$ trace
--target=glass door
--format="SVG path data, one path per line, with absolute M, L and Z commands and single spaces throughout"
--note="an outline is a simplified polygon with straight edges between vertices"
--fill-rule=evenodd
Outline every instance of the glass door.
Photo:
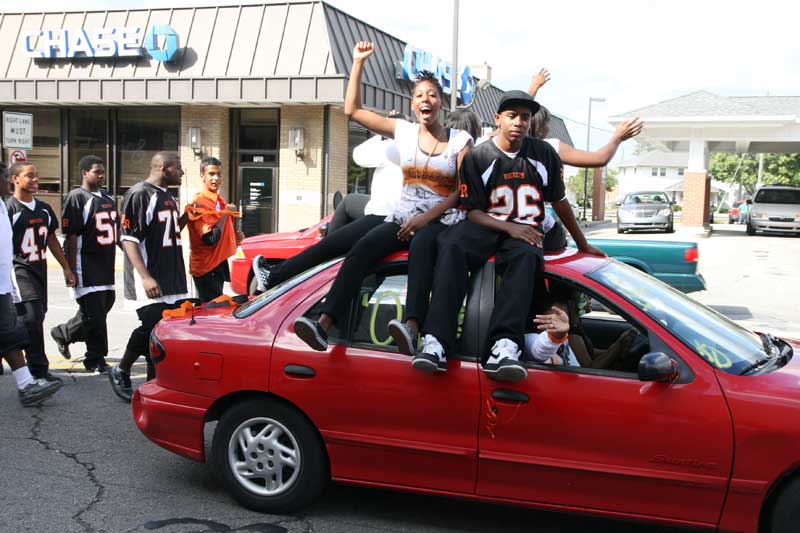
M 275 213 L 275 205 L 277 178 L 277 168 L 273 167 L 260 166 L 256 167 L 240 166 L 238 176 L 238 188 L 241 193 L 239 197 L 243 214 L 242 219 L 242 230 L 246 236 L 273 232 L 276 226 Z

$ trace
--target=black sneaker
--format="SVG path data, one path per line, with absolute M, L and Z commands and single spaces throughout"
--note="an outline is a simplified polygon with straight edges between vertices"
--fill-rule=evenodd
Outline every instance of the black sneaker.
M 398 348 L 399 352 L 406 355 L 414 355 L 417 350 L 417 339 L 410 327 L 406 324 L 397 319 L 393 319 L 388 324 L 388 330 Z
M 113 366 L 107 373 L 110 382 L 114 393 L 123 400 L 130 403 L 132 398 L 132 386 L 130 378 L 130 373 L 123 370 L 118 366 Z
M 317 351 L 325 351 L 328 347 L 327 339 L 328 335 L 317 322 L 301 316 L 294 321 L 294 327 L 296 335 L 310 347 Z
M 52 328 L 50 332 L 52 337 L 56 344 L 59 352 L 65 359 L 71 359 L 71 354 L 69 348 L 69 344 L 63 336 L 58 326 Z
M 105 374 L 111 368 L 104 359 L 102 359 L 97 362 L 95 369 L 99 374 Z
M 20 402 L 25 407 L 34 406 L 39 404 L 60 389 L 63 384 L 59 381 L 48 381 L 43 379 L 39 379 L 29 384 L 25 388 L 18 391 Z
M 38 379 L 42 379 L 49 382 L 58 382 L 58 383 L 63 385 L 63 379 L 60 377 L 52 374 L 48 371 L 43 375 L 38 378 Z
M 496 341 L 491 351 L 491 355 L 487 362 L 483 365 L 484 371 L 490 379 L 501 381 L 508 381 L 512 382 L 524 380 L 527 376 L 527 370 L 519 360 L 520 352 L 516 343 L 508 339 L 503 338 Z
M 93 361 L 84 360 L 83 365 L 86 371 L 92 373 L 96 371 L 97 371 L 98 367 L 97 363 Z

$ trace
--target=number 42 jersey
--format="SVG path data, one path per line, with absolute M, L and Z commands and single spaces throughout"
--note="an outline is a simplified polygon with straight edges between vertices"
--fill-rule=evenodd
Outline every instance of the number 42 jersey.
M 67 197 L 62 211 L 62 232 L 66 235 L 75 235 L 77 248 L 75 252 L 76 261 L 75 268 L 77 283 L 75 290 L 75 297 L 80 297 L 91 292 L 103 290 L 114 290 L 114 274 L 116 247 L 119 240 L 119 225 L 118 214 L 114 200 L 104 191 L 91 192 L 81 187 L 71 191 Z
M 46 307 L 47 297 L 47 271 L 46 266 L 48 237 L 58 229 L 58 220 L 52 208 L 46 203 L 34 198 L 30 204 L 24 203 L 12 196 L 7 200 L 6 204 L 12 228 L 14 276 L 21 301 L 42 300 Z
M 126 306 L 136 308 L 158 302 L 173 303 L 181 299 L 188 298 L 185 268 L 179 222 L 178 202 L 169 192 L 146 181 L 142 181 L 130 188 L 124 196 L 122 208 L 122 241 L 129 241 L 137 243 L 148 272 L 158 283 L 161 289 L 162 296 L 155 298 L 148 298 L 143 287 L 142 279 L 131 263 L 126 253 L 124 267 L 125 299 L 129 302 Z

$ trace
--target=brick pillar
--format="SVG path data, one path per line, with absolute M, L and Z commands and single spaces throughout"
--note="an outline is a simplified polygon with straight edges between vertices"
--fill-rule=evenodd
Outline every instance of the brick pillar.
M 690 172 L 686 171 L 684 175 L 683 208 L 682 211 L 682 225 L 692 227 L 704 227 L 708 225 L 709 210 L 710 180 L 706 171 L 696 171 Z
M 603 180 L 603 168 L 595 168 L 593 174 L 593 186 L 592 209 L 592 221 L 600 221 L 605 219 L 605 199 L 606 197 L 605 184 Z
M 331 107 L 329 111 L 329 162 L 328 185 L 328 214 L 333 211 L 333 195 L 339 190 L 343 196 L 347 195 L 348 166 L 349 150 L 349 121 L 342 109 Z
M 315 224 L 320 218 L 322 187 L 322 178 L 324 170 L 323 149 L 323 106 L 301 106 L 282 106 L 280 125 L 279 174 L 278 232 L 294 231 Z M 298 158 L 294 150 L 288 149 L 289 129 L 298 127 L 304 128 L 304 154 L 302 158 Z
M 179 142 L 179 153 L 182 165 L 185 172 L 181 189 L 181 202 L 185 203 L 203 188 L 199 169 L 201 160 L 206 157 L 217 157 L 223 164 L 223 173 L 224 179 L 219 192 L 226 200 L 230 201 L 235 178 L 231 172 L 229 157 L 229 109 L 221 106 L 182 106 L 181 111 L 181 120 Z M 200 128 L 202 146 L 200 155 L 196 155 L 188 145 L 188 130 L 191 126 Z

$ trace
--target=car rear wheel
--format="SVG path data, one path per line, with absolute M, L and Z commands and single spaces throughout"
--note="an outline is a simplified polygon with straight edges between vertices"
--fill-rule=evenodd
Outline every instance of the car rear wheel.
M 669 225 L 666 229 L 666 233 L 674 233 L 674 224 L 671 220 L 669 224 Z
M 625 230 L 619 227 L 617 227 L 617 233 L 620 234 L 624 234 L 625 232 Z
M 772 512 L 770 533 L 792 533 L 797 531 L 797 527 L 800 522 L 800 478 L 797 477 L 786 484 L 776 500 Z
M 748 221 L 746 225 L 746 233 L 751 236 L 756 235 L 756 231 L 754 227 L 751 225 L 749 221 Z
M 309 505 L 322 491 L 330 478 L 327 461 L 322 442 L 314 428 L 302 415 L 292 408 L 277 401 L 265 399 L 248 401 L 237 404 L 223 414 L 214 433 L 212 448 L 212 463 L 214 471 L 222 480 L 227 489 L 240 504 L 250 509 L 267 513 L 290 513 Z

